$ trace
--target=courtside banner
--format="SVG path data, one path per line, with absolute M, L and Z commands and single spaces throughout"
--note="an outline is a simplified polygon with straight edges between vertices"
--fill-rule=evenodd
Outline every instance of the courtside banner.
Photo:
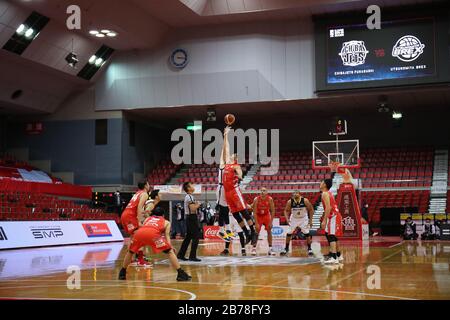
M 94 243 L 118 241 L 123 241 L 123 237 L 116 223 L 110 219 L 103 221 L 28 221 L 0 222 L 0 249 L 6 249 L 63 245 L 89 243 Z

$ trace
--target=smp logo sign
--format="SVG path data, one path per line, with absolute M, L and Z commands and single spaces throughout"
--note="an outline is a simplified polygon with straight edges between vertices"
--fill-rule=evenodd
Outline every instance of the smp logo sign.
M 58 238 L 63 236 L 64 234 L 61 228 L 62 227 L 55 226 L 57 227 L 31 227 L 30 229 L 32 234 L 35 239 L 41 239 Z
M 4 230 L 3 227 L 0 227 L 0 241 L 7 240 L 8 240 L 8 239 Z

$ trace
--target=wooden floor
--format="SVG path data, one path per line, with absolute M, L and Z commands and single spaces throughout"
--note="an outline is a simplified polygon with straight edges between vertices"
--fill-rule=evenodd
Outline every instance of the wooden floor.
M 183 267 L 194 277 L 191 282 L 179 283 L 175 281 L 176 274 L 166 262 L 164 255 L 150 255 L 153 261 L 153 268 L 129 267 L 129 279 L 125 281 L 116 280 L 123 256 L 126 250 L 124 243 L 116 243 L 5 251 L 0 251 L 0 299 L 7 299 L 263 299 L 450 299 L 450 242 L 402 242 L 394 238 L 375 238 L 366 243 L 354 242 L 341 244 L 345 260 L 343 265 L 332 267 L 322 266 L 318 258 L 307 258 L 303 242 L 294 243 L 292 257 L 267 257 L 267 244 L 261 243 L 258 248 L 258 257 L 242 257 L 236 256 L 224 258 L 217 255 L 223 248 L 222 242 L 201 242 L 199 256 L 205 259 L 200 263 L 189 263 Z M 81 270 L 80 289 L 69 289 L 67 283 L 69 266 L 79 266 Z M 316 254 L 328 252 L 318 237 L 313 245 Z M 283 244 L 281 240 L 274 245 L 275 250 L 282 250 Z M 378 289 L 376 278 L 379 273 L 380 284 Z M 181 244 L 175 241 L 177 247 Z

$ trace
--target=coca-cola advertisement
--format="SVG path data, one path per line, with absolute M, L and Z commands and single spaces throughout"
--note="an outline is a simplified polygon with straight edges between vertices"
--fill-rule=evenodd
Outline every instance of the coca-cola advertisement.
M 204 239 L 211 239 L 220 240 L 221 238 L 219 235 L 220 227 L 218 226 L 204 226 L 203 229 Z

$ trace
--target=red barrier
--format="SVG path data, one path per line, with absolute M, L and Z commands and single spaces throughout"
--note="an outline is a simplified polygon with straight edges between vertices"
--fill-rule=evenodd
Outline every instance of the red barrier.
M 70 184 L 60 183 L 61 184 L 45 183 L 19 181 L 7 179 L 0 179 L 0 191 L 15 192 L 39 193 L 55 195 L 83 199 L 91 199 L 92 195 L 92 188 L 87 186 L 79 186 Z

